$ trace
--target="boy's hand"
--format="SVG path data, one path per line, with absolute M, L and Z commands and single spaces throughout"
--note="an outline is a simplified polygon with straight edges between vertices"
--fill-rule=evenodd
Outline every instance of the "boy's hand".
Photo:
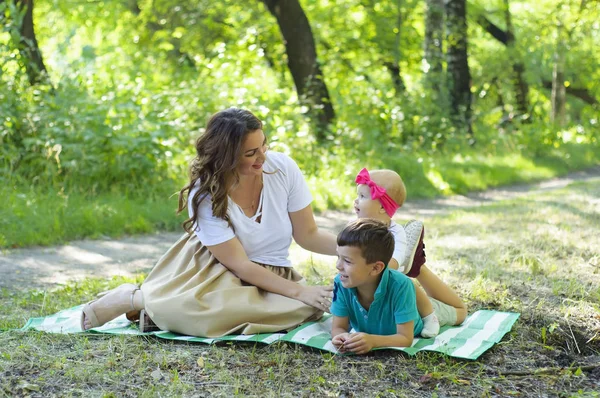
M 348 339 L 344 343 L 344 350 L 352 352 L 356 354 L 364 354 L 368 352 L 375 347 L 374 336 L 362 332 L 360 333 L 354 333 L 350 334 Z
M 337 335 L 332 339 L 332 343 L 338 350 L 338 352 L 343 353 L 347 351 L 344 345 L 346 341 L 350 338 L 350 334 L 348 333 L 342 333 Z

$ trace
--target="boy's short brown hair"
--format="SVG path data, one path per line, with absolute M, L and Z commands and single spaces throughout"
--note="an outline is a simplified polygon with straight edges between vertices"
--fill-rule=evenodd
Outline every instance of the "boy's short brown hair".
M 368 218 L 361 218 L 351 222 L 337 235 L 337 245 L 341 247 L 346 246 L 356 247 L 360 248 L 362 257 L 365 259 L 367 264 L 371 264 L 375 262 L 380 261 L 387 265 L 392 257 L 394 249 L 394 237 L 385 224 L 377 220 Z
M 378 170 L 369 171 L 370 178 L 379 186 L 385 189 L 387 194 L 401 207 L 405 201 L 407 195 L 406 188 L 399 174 L 392 170 L 386 169 Z

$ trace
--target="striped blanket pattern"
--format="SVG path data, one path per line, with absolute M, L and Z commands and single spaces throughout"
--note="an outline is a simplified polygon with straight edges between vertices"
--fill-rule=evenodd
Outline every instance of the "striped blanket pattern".
M 474 360 L 501 340 L 505 334 L 509 332 L 521 314 L 488 310 L 479 310 L 469 316 L 461 326 L 442 327 L 439 335 L 433 339 L 415 338 L 411 347 L 401 348 L 390 347 L 385 349 L 399 350 L 413 356 L 420 351 L 435 351 L 454 357 Z M 153 335 L 160 339 L 175 340 L 210 344 L 222 341 L 243 341 L 270 344 L 281 341 L 305 345 L 322 350 L 337 353 L 336 348 L 332 345 L 330 337 L 331 323 L 331 316 L 327 315 L 317 322 L 306 323 L 287 333 L 275 333 L 248 335 L 231 335 L 218 338 L 207 338 L 187 336 L 165 331 L 142 333 L 133 325 L 123 315 L 101 327 L 90 330 L 84 333 L 122 334 L 137 335 Z M 21 330 L 35 330 L 53 333 L 83 333 L 80 327 L 81 305 L 45 317 L 31 318 Z

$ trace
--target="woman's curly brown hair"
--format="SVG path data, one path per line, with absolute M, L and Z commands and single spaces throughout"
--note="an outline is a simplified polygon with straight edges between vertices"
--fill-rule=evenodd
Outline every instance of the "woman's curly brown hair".
M 187 207 L 187 197 L 196 183 L 200 181 L 199 188 L 192 199 L 192 216 L 183 223 L 183 227 L 188 233 L 192 233 L 192 228 L 196 220 L 198 207 L 208 194 L 212 199 L 212 209 L 213 215 L 226 221 L 231 226 L 231 222 L 227 214 L 228 198 L 228 190 L 231 185 L 239 182 L 239 177 L 235 171 L 241 153 L 242 145 L 246 135 L 263 127 L 261 121 L 249 111 L 237 108 L 229 108 L 213 115 L 207 124 L 205 132 L 196 140 L 196 148 L 197 154 L 190 165 L 190 183 L 180 190 L 179 199 L 178 214 Z

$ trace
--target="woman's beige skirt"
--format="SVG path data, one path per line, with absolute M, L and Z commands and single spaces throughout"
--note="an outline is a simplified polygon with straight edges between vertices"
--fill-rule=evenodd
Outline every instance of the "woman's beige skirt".
M 167 252 L 159 261 L 141 286 L 143 292 L 146 312 L 161 329 L 188 335 L 207 337 L 218 337 L 230 334 L 245 334 L 268 333 L 292 329 L 304 322 L 320 318 L 323 313 L 319 310 L 294 299 L 266 291 L 242 281 L 216 260 L 195 235 L 184 234 Z M 272 272 L 286 279 L 303 284 L 305 280 L 292 268 L 261 265 Z

